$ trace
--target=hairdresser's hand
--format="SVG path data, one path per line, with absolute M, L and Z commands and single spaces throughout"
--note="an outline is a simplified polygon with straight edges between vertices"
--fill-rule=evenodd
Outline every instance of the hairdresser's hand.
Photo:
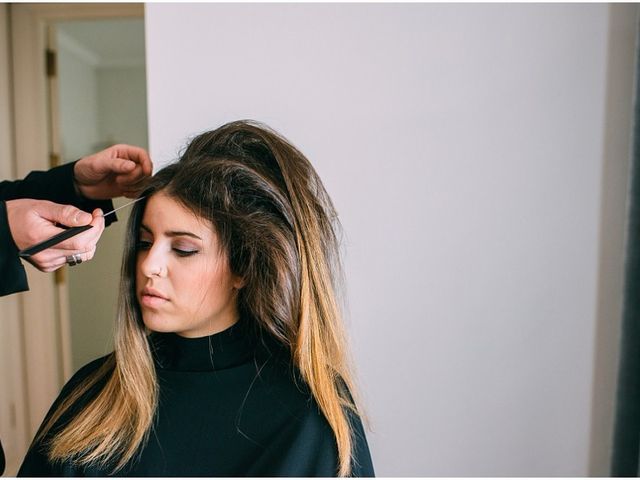
M 139 147 L 119 144 L 115 145 L 95 154 L 83 158 L 74 164 L 74 175 L 78 191 L 86 198 L 94 200 L 101 200 L 124 196 L 130 198 L 136 198 L 144 188 L 152 172 L 152 163 L 146 151 Z
M 97 243 L 104 229 L 104 220 L 101 209 L 97 209 L 91 214 L 78 209 L 74 206 L 58 204 L 43 200 L 19 199 L 6 202 L 9 227 L 13 240 L 20 251 L 64 231 L 55 224 L 61 224 L 69 227 L 85 225 L 91 223 L 92 228 L 33 256 L 28 259 L 36 268 L 44 272 L 51 272 L 65 265 L 67 256 L 79 254 L 82 261 L 87 261 L 93 258 Z

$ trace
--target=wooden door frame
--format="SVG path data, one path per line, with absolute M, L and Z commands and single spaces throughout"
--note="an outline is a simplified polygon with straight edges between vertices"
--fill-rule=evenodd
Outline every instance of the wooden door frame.
M 8 476 L 16 473 L 21 458 L 19 453 L 29 441 L 26 430 L 26 409 L 25 405 L 26 393 L 22 356 L 22 326 L 19 307 L 20 300 L 18 295 L 9 295 L 0 298 L 0 386 L 0 434 L 6 457 L 6 469 Z M 15 172 L 13 138 L 14 140 L 13 127 L 11 64 L 9 14 L 8 4 L 1 4 L 0 9 L 0 105 L 4 106 L 0 110 L 0 180 L 15 178 Z
M 144 4 L 109 3 L 105 4 L 74 4 L 37 3 L 33 4 L 13 4 L 9 6 L 10 14 L 13 99 L 14 111 L 13 119 L 15 175 L 20 179 L 33 170 L 47 170 L 50 166 L 50 156 L 61 153 L 53 150 L 59 142 L 52 140 L 47 91 L 48 86 L 45 65 L 48 25 L 57 21 L 144 17 Z M 67 283 L 56 283 L 54 275 L 43 274 L 27 266 L 30 291 L 19 295 L 20 320 L 23 326 L 23 375 L 26 388 L 25 421 L 27 438 L 32 438 L 50 405 L 71 372 L 70 337 Z

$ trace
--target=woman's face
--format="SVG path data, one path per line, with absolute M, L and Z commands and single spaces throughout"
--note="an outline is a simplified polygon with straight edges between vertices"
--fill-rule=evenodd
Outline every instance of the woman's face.
M 144 323 L 150 330 L 160 332 L 174 332 L 185 337 L 200 337 L 222 331 L 238 320 L 236 297 L 237 289 L 242 286 L 241 280 L 230 272 L 227 256 L 219 252 L 218 238 L 210 222 L 199 217 L 160 191 L 148 199 L 139 233 L 136 269 L 136 293 L 141 309 Z

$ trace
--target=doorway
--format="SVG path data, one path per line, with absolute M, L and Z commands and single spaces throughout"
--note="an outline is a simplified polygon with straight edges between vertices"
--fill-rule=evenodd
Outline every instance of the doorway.
M 144 4 L 34 4 L 7 4 L 2 12 L 7 27 L 0 28 L 0 34 L 6 38 L 8 60 L 2 60 L 8 71 L 7 105 L 13 107 L 2 118 L 7 117 L 10 145 L 3 150 L 12 159 L 5 169 L 15 178 L 22 178 L 33 170 L 43 170 L 97 151 L 111 143 L 132 143 L 147 149 L 146 88 L 144 61 Z M 0 389 L 0 433 L 7 458 L 6 475 L 15 475 L 30 442 L 61 387 L 78 366 L 109 351 L 123 230 L 127 214 L 118 212 L 119 221 L 104 231 L 95 259 L 78 267 L 61 269 L 57 275 L 44 274 L 27 265 L 30 291 L 4 298 L 0 310 L 6 321 L 0 339 L 0 379 L 12 388 Z M 115 200 L 115 206 L 125 203 Z
M 144 19 L 124 18 L 56 22 L 51 25 L 56 46 L 57 104 L 58 137 L 60 141 L 60 156 L 63 163 L 72 162 L 86 155 L 91 154 L 118 143 L 127 143 L 148 149 L 144 28 Z M 94 259 L 90 262 L 68 269 L 68 301 L 71 369 L 73 373 L 90 361 L 112 351 L 113 323 L 115 318 L 124 232 L 129 209 L 118 211 L 119 221 L 107 228 L 102 236 Z M 116 199 L 114 208 L 126 203 L 127 199 Z

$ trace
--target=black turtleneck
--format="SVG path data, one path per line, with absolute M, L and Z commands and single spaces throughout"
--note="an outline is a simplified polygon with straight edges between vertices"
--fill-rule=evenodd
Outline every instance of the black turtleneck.
M 288 351 L 266 336 L 260 339 L 250 334 L 241 322 L 223 331 L 208 337 L 190 339 L 174 334 L 153 333 L 149 339 L 155 362 L 159 386 L 159 405 L 151 434 L 137 456 L 115 475 L 124 476 L 335 476 L 338 468 L 335 438 L 330 427 L 306 386 L 293 366 Z M 46 439 L 31 446 L 19 471 L 18 476 L 109 476 L 111 471 L 96 467 L 79 467 L 69 462 L 51 464 L 46 457 Z M 374 472 L 364 432 L 359 418 L 352 419 L 354 430 L 355 452 L 352 476 L 373 476 Z M 68 382 L 52 409 L 78 384 L 94 372 L 107 360 L 108 356 L 87 364 Z M 104 384 L 99 384 L 90 396 L 72 408 L 71 416 Z

